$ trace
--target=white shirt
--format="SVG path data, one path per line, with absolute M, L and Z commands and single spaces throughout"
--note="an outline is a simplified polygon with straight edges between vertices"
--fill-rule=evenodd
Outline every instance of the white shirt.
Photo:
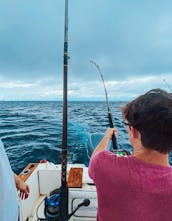
M 14 175 L 9 162 L 7 155 L 6 155 L 2 141 L 0 139 L 0 221 L 17 221 L 18 219 L 18 199 L 17 192 L 14 180 Z

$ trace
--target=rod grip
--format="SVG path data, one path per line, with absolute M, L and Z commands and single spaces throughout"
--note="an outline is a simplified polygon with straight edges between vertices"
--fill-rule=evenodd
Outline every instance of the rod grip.
M 113 133 L 112 138 L 112 143 L 113 149 L 117 149 L 117 144 L 116 137 Z
M 68 197 L 69 193 L 68 188 L 65 182 L 62 182 L 62 186 L 60 188 L 60 221 L 67 221 L 68 219 Z
M 111 129 L 112 128 L 114 127 L 111 113 L 112 112 L 108 112 L 109 125 Z
M 117 149 L 117 142 L 115 134 L 113 134 L 112 137 L 112 143 L 113 149 Z M 108 116 L 110 128 L 114 128 L 112 117 L 111 112 L 108 112 Z

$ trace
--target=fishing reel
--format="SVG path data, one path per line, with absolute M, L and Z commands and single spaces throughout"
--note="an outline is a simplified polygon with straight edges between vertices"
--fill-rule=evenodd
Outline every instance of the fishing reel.
M 114 154 L 118 156 L 127 156 L 131 155 L 130 151 L 123 149 L 117 149 L 113 150 Z
M 53 191 L 53 195 L 51 192 L 49 196 L 45 198 L 44 203 L 45 203 L 44 214 L 46 219 L 43 220 L 50 221 L 60 221 L 60 194 L 58 189 Z M 75 214 L 75 213 L 80 207 L 85 206 L 89 206 L 90 202 L 90 200 L 88 199 L 84 199 L 75 209 L 75 210 L 68 215 L 68 220 L 69 220 L 71 216 Z
M 45 198 L 45 203 L 44 214 L 45 216 L 47 221 L 59 221 L 60 213 L 60 194 L 55 194 L 51 195 Z

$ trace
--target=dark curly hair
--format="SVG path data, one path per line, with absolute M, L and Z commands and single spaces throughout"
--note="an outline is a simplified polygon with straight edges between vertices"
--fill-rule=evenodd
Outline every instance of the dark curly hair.
M 159 89 L 153 89 L 144 94 L 140 96 L 123 107 L 122 110 L 123 118 L 128 121 L 128 124 L 136 129 L 140 132 L 142 145 L 146 148 L 153 149 L 161 153 L 169 153 L 172 148 L 172 94 L 166 92 L 166 91 Z

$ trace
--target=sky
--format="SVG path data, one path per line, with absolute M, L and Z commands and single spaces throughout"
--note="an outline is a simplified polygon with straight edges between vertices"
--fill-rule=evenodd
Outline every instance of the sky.
M 140 1 L 136 0 L 69 0 L 69 19 L 68 42 L 69 46 L 68 51 L 69 56 L 68 81 L 68 94 L 69 100 L 105 100 L 105 96 L 102 82 L 98 71 L 94 65 L 89 62 L 93 59 L 99 66 L 102 71 L 108 93 L 109 99 L 113 101 L 126 100 L 130 100 L 143 93 L 153 88 L 161 88 L 172 93 L 172 15 L 171 11 L 172 5 L 172 1 L 168 0 L 144 0 Z M 64 12 L 65 0 L 0 0 L 0 100 L 62 100 L 63 92 L 63 53 L 64 31 Z

